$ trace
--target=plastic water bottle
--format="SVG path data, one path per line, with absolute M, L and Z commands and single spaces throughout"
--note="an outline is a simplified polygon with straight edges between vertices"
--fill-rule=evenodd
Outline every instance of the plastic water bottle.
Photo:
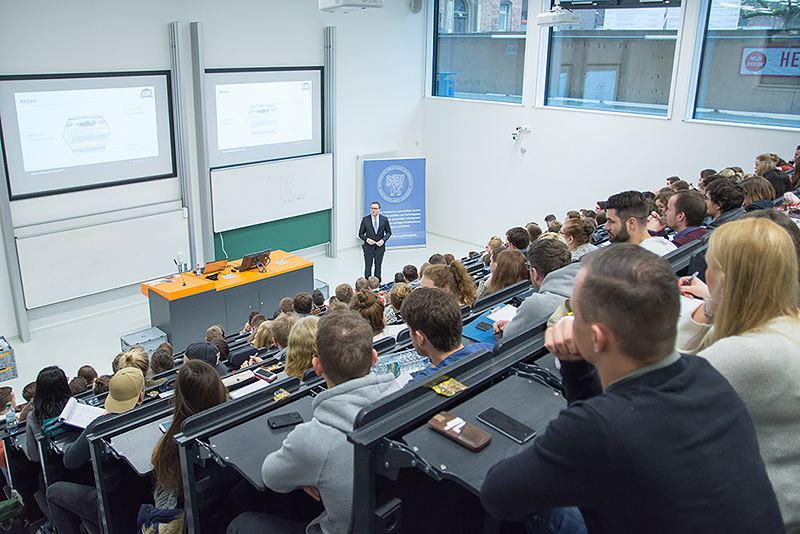
M 5 414 L 6 426 L 8 433 L 12 435 L 17 433 L 18 429 L 18 426 L 15 414 L 15 411 L 10 402 L 8 402 L 6 406 Z
M 198 262 L 196 269 L 196 273 L 195 271 L 196 276 L 201 276 L 201 270 L 200 265 Z

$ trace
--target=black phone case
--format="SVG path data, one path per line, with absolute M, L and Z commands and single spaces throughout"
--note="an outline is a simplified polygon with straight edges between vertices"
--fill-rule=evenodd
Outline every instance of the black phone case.
M 303 422 L 302 416 L 297 412 L 290 412 L 292 413 L 283 414 L 270 417 L 267 420 L 269 426 L 273 429 L 278 429 L 299 424 Z

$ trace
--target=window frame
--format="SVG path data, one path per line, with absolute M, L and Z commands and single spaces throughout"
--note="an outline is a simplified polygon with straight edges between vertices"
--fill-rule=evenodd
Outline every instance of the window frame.
M 695 39 L 693 44 L 692 67 L 685 111 L 683 121 L 689 123 L 712 125 L 727 127 L 733 127 L 788 132 L 796 132 L 800 130 L 800 126 L 795 127 L 741 122 L 731 122 L 699 118 L 695 118 L 701 72 L 703 64 L 703 56 L 712 0 L 700 0 Z
M 617 116 L 634 117 L 645 119 L 665 121 L 672 120 L 674 113 L 679 72 L 680 58 L 682 51 L 687 14 L 691 0 L 659 0 L 654 1 L 626 0 L 595 0 L 591 2 L 575 0 L 575 7 L 572 1 L 561 0 L 561 8 L 588 9 L 616 9 L 639 8 L 680 7 L 680 11 L 672 69 L 669 94 L 667 101 L 667 110 L 665 115 L 657 115 L 649 113 L 636 113 L 628 111 L 607 109 L 595 109 L 547 104 L 547 94 L 550 77 L 550 64 L 553 28 L 540 28 L 547 31 L 540 31 L 537 64 L 537 83 L 534 107 L 538 108 Z M 550 10 L 553 0 L 541 0 L 540 12 L 544 13 Z
M 501 0 L 498 7 L 498 31 L 511 31 L 511 22 L 513 18 L 513 7 L 512 3 L 508 0 Z M 504 18 L 504 27 L 500 27 L 501 16 L 505 17 Z M 502 10 L 505 6 L 505 12 L 506 13 L 502 14 Z
M 525 52 L 521 100 L 517 102 L 441 96 L 436 94 L 436 88 L 437 82 L 434 62 L 438 55 L 438 19 L 439 15 L 438 0 L 427 0 L 425 16 L 426 20 L 426 54 L 423 98 L 442 99 L 450 101 L 469 102 L 480 104 L 501 105 L 517 107 L 526 107 L 525 97 L 535 88 L 536 80 L 533 87 L 527 87 L 531 84 L 526 82 L 531 74 L 529 65 L 530 57 L 530 44 L 532 37 L 529 31 L 530 23 L 531 6 L 535 0 L 530 0 L 528 11 L 528 22 L 524 30 Z M 471 0 L 463 0 L 468 7 L 469 18 L 474 14 L 469 6 L 472 6 Z M 536 27 L 535 20 L 532 26 Z M 509 19 L 512 12 L 509 11 Z

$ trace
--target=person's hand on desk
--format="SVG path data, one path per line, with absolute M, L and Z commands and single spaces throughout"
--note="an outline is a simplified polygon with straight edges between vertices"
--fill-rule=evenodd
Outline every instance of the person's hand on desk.
M 259 363 L 260 363 L 264 360 L 262 358 L 255 356 L 251 356 L 248 361 L 243 362 L 239 369 L 243 369 L 252 365 Z
M 370 245 L 375 245 L 376 243 L 375 241 L 370 238 L 367 238 L 366 242 Z
M 581 361 L 583 358 L 575 342 L 573 327 L 574 318 L 571 316 L 565 316 L 560 322 L 549 328 L 545 332 L 545 348 L 560 360 L 565 361 Z
M 316 486 L 303 486 L 303 490 L 313 498 L 317 501 L 321 501 L 321 498 L 319 490 Z
M 688 277 L 690 276 L 680 277 L 679 281 L 680 291 L 682 295 L 691 298 L 697 298 L 705 300 L 710 299 L 710 290 L 706 284 L 696 276 Z
M 497 320 L 493 325 L 493 331 L 495 336 L 502 333 L 507 325 L 510 321 L 506 320 Z

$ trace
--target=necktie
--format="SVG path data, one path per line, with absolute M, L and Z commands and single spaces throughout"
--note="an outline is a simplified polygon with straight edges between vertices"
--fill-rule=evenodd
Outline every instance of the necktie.
M 378 230 L 378 220 L 377 218 L 373 218 L 373 221 L 374 229 L 377 236 Z

